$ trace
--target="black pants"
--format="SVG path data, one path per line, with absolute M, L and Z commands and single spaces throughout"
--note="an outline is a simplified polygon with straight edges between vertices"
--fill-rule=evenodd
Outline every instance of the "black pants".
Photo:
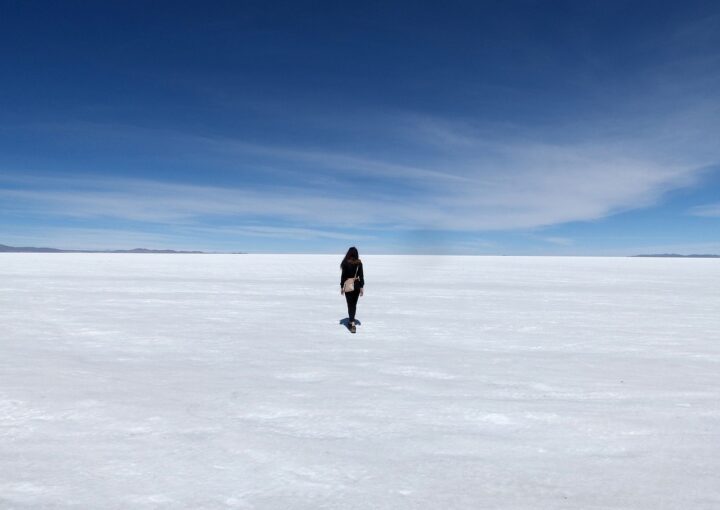
M 359 296 L 359 289 L 357 289 L 352 292 L 346 292 L 345 297 L 347 302 L 349 321 L 351 322 L 355 320 L 356 309 Z

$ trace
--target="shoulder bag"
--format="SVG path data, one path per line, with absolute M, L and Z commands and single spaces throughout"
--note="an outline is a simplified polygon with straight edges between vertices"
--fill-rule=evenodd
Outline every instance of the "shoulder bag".
M 355 290 L 354 284 L 357 279 L 357 275 L 359 267 L 359 263 L 356 269 L 355 275 L 353 278 L 349 278 L 344 281 L 343 286 L 343 290 L 345 293 L 352 292 Z

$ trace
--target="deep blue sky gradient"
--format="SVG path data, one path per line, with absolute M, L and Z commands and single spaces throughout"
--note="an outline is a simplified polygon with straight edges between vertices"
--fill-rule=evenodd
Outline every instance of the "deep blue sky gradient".
M 0 243 L 78 248 L 127 248 L 136 246 L 259 252 L 338 252 L 353 243 L 368 253 L 627 254 L 651 251 L 720 252 L 720 5 L 716 2 L 571 1 L 435 2 L 56 2 L 3 0 L 0 30 Z

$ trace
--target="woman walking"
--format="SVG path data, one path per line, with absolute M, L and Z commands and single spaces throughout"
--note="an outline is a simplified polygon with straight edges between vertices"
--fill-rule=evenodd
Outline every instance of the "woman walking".
M 341 268 L 341 278 L 340 282 L 341 290 L 341 294 L 344 294 L 347 302 L 348 312 L 348 325 L 352 333 L 356 332 L 355 316 L 356 312 L 356 308 L 359 297 L 363 295 L 364 280 L 363 267 L 356 247 L 350 247 L 340 266 Z

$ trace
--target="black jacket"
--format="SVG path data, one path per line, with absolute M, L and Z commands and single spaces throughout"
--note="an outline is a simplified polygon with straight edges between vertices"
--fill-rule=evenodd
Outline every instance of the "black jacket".
M 349 263 L 348 261 L 344 261 L 341 266 L 342 271 L 341 274 L 340 285 L 342 289 L 345 280 L 354 277 L 357 269 L 357 275 L 358 279 L 355 284 L 355 288 L 356 290 L 364 287 L 364 278 L 362 262 L 359 262 L 356 264 Z

